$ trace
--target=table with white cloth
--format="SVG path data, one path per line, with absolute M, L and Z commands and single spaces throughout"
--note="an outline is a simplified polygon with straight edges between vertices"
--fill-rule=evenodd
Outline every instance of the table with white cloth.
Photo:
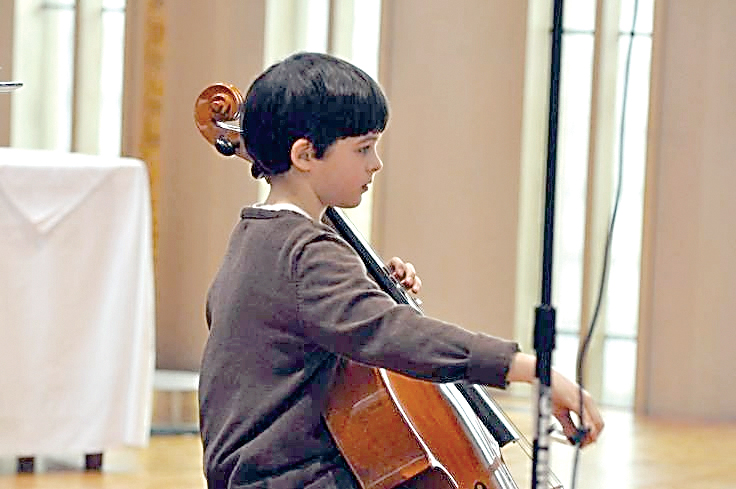
M 121 446 L 147 446 L 150 435 L 155 354 L 152 224 L 149 182 L 146 166 L 138 159 L 86 155 L 53 151 L 0 148 L 0 455 L 17 457 L 76 453 L 97 454 Z

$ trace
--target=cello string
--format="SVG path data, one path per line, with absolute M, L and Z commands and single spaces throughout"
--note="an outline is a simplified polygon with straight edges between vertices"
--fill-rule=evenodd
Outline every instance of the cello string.
M 582 423 L 583 409 L 582 393 L 583 389 L 583 369 L 585 358 L 600 311 L 607 279 L 610 257 L 610 251 L 615 223 L 622 191 L 623 173 L 625 121 L 626 117 L 632 52 L 638 14 L 639 0 L 634 0 L 631 29 L 629 35 L 622 90 L 622 104 L 619 129 L 618 153 L 618 172 L 615 199 L 605 244 L 603 264 L 596 302 L 591 322 L 578 355 L 576 369 L 576 379 L 579 385 L 580 399 L 579 411 Z M 576 447 L 572 472 L 572 482 L 571 489 L 575 489 L 581 449 L 581 439 L 575 442 Z

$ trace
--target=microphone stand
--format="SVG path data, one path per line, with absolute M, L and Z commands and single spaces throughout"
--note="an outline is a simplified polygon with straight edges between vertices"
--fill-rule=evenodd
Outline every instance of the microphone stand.
M 552 264 L 554 219 L 555 181 L 557 149 L 559 87 L 560 71 L 563 0 L 554 0 L 553 15 L 549 109 L 546 184 L 543 255 L 541 303 L 535 310 L 534 348 L 537 356 L 535 375 L 538 379 L 538 397 L 536 435 L 533 446 L 532 481 L 533 489 L 547 489 L 549 473 L 549 449 L 551 406 L 551 375 L 552 353 L 555 346 L 555 310 L 551 303 Z

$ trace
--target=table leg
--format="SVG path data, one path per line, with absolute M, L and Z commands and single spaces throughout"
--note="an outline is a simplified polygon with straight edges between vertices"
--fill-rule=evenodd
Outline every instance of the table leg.
M 86 470 L 91 470 L 97 471 L 101 470 L 102 466 L 103 458 L 103 453 L 97 453 L 93 454 L 85 454 L 85 466 Z
M 34 473 L 34 464 L 35 460 L 34 457 L 19 457 L 17 460 L 17 473 Z

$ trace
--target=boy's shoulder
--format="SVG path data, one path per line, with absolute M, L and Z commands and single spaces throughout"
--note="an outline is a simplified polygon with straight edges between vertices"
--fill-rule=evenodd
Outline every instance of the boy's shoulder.
M 241 214 L 243 226 L 240 227 L 242 234 L 234 239 L 242 243 L 247 240 L 249 249 L 256 248 L 261 259 L 268 255 L 273 255 L 273 260 L 284 264 L 293 271 L 303 267 L 313 267 L 316 263 L 339 262 L 344 264 L 359 260 L 354 251 L 335 229 L 323 222 L 318 222 L 296 211 L 286 210 L 272 210 L 255 207 L 246 207 Z
M 342 240 L 333 228 L 324 223 L 315 221 L 298 210 L 288 209 L 271 209 L 254 206 L 244 208 L 241 212 L 241 218 L 247 227 L 252 225 L 258 227 L 260 232 L 268 233 L 272 238 L 281 239 L 293 245 L 299 242 L 304 244 L 316 240 Z

